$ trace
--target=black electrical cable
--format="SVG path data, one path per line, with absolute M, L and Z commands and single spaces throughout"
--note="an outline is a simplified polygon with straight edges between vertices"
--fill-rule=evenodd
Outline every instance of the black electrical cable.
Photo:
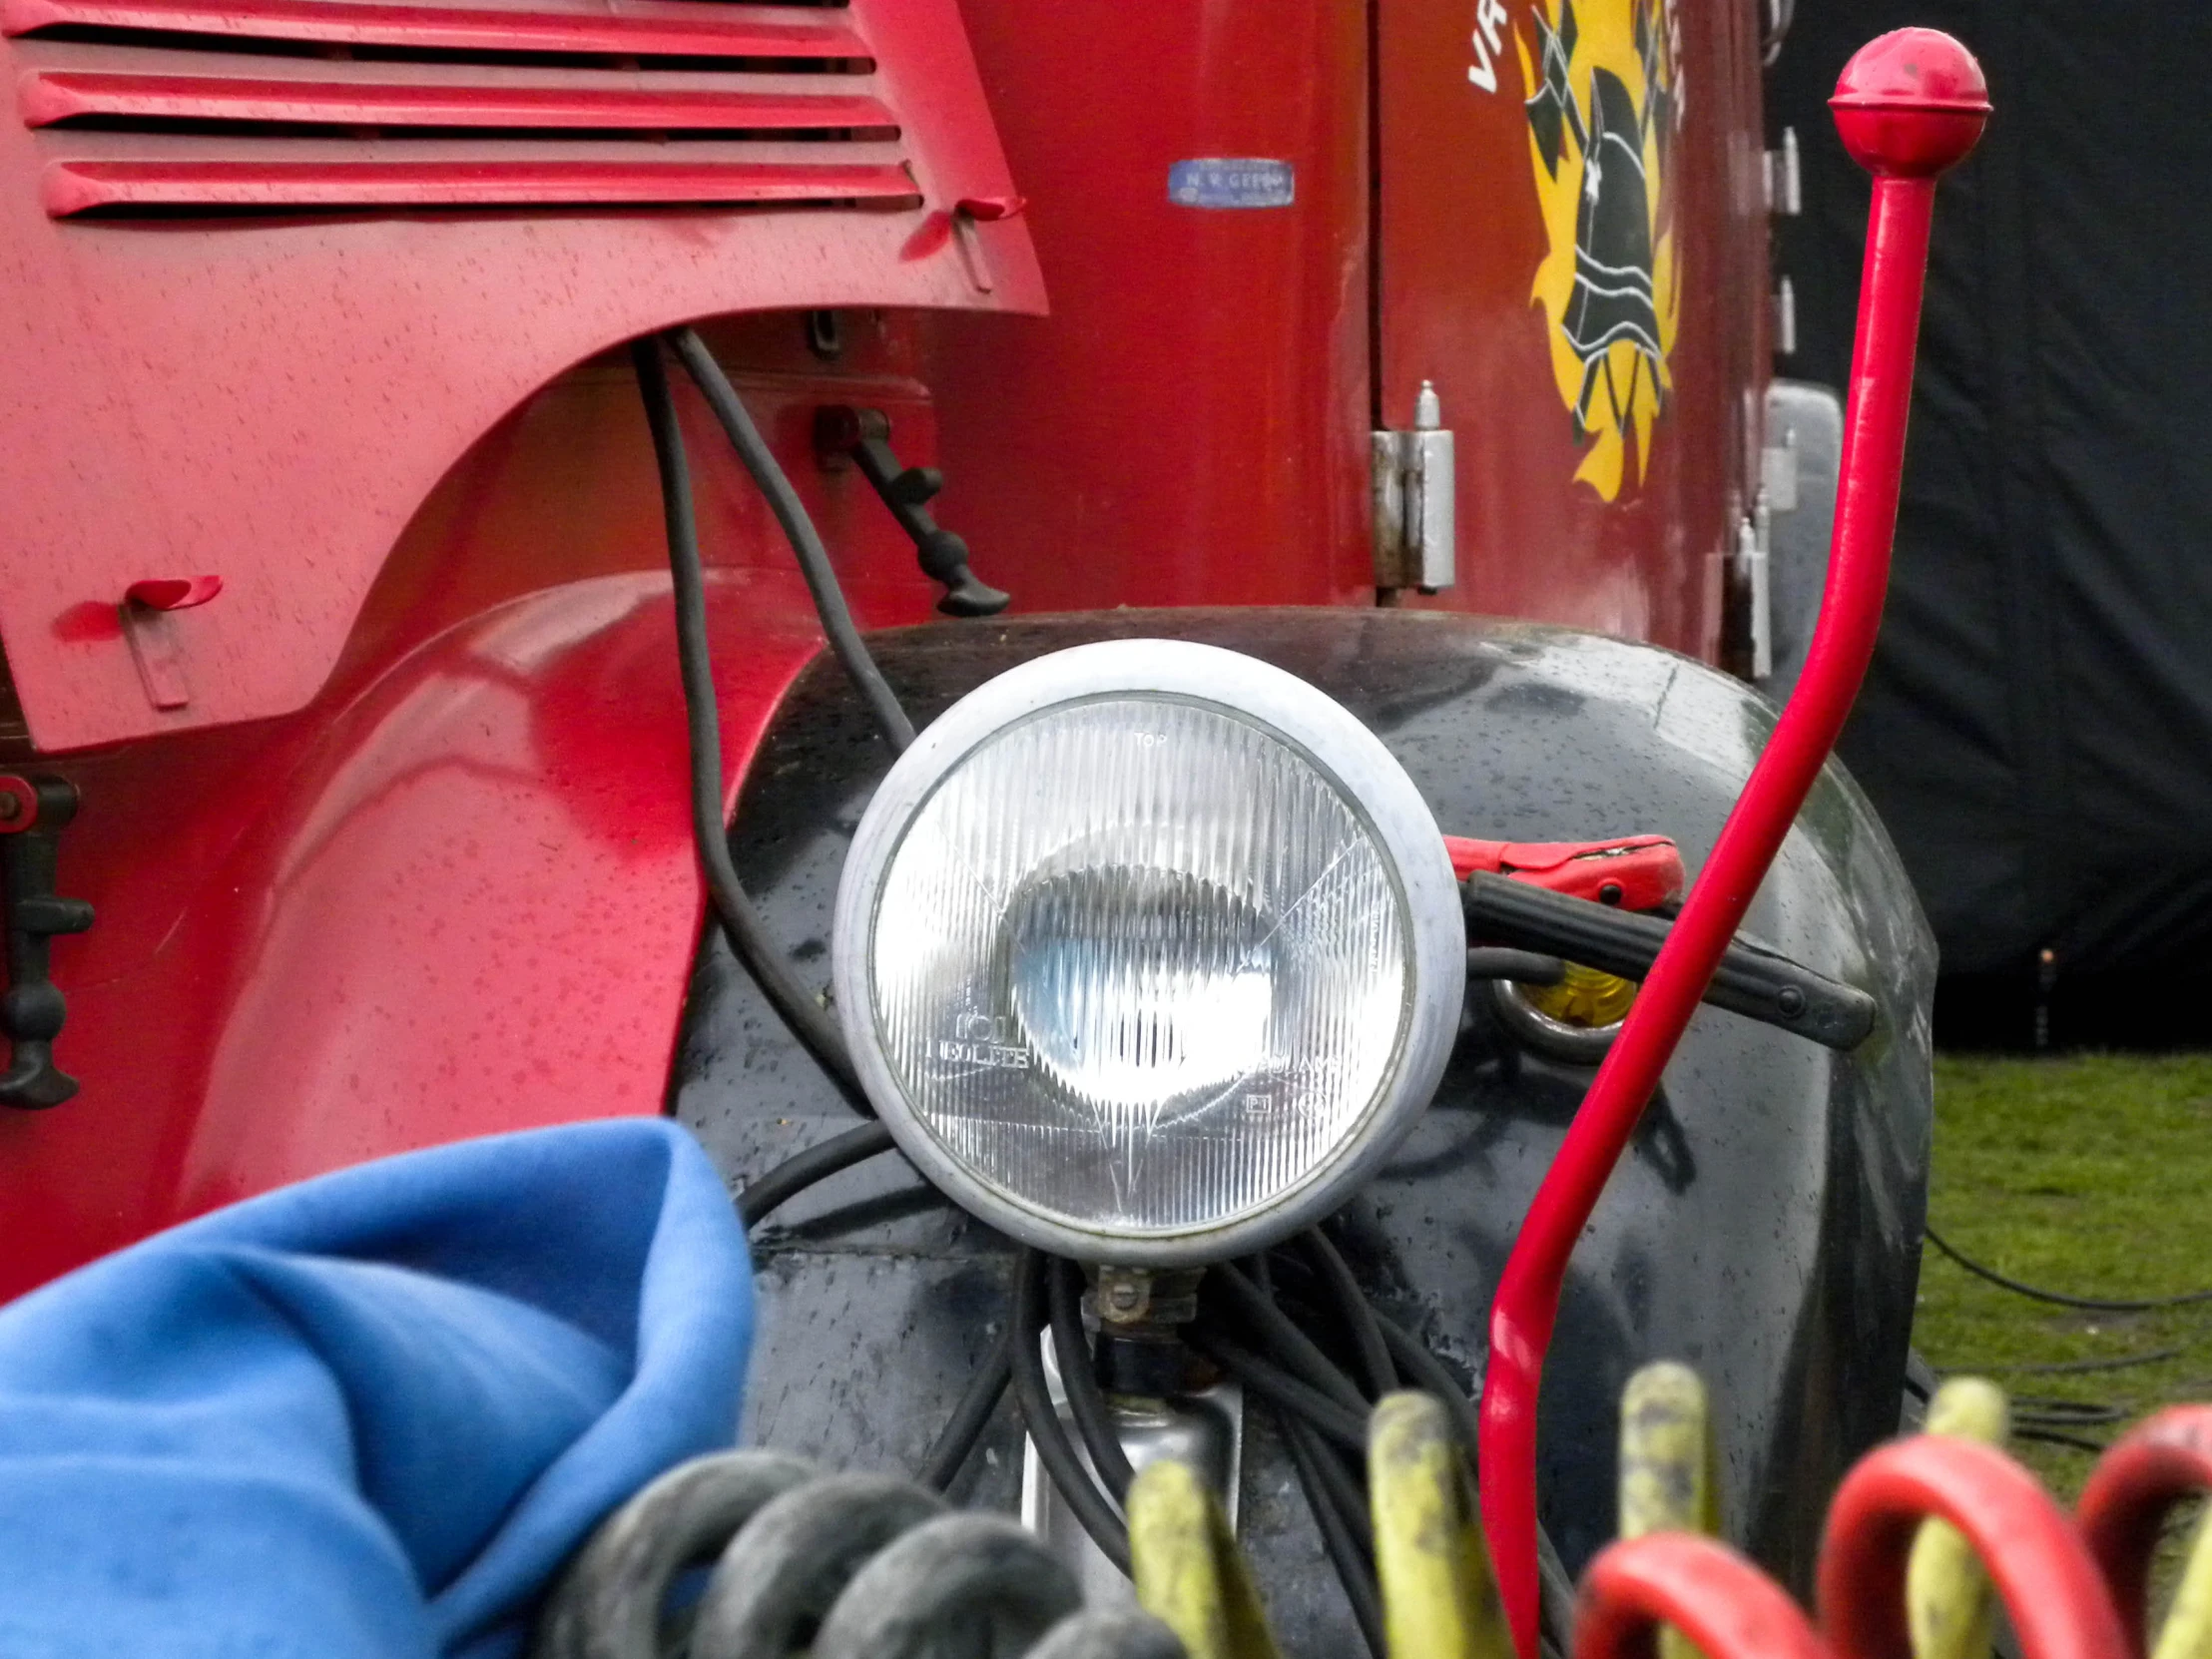
M 693 328 L 671 329 L 666 337 L 706 400 L 768 504 L 791 545 L 829 644 L 893 754 L 901 754 L 913 743 L 914 728 L 860 638 L 824 544 L 795 489 L 711 351 Z
M 1349 1377 L 1263 1292 L 1233 1264 L 1220 1264 L 1208 1274 L 1205 1283 L 1262 1342 L 1284 1369 L 1356 1414 L 1365 1412 L 1369 1403 Z
M 1362 1413 L 1349 1409 L 1280 1366 L 1202 1325 L 1187 1329 L 1186 1339 L 1222 1366 L 1225 1371 L 1280 1410 L 1295 1413 L 1331 1440 L 1357 1454 L 1365 1455 L 1366 1427 Z
M 1335 1448 L 1324 1444 L 1315 1429 L 1295 1411 L 1277 1405 L 1274 1411 L 1303 1494 L 1333 1566 L 1374 1659 L 1383 1659 L 1383 1624 L 1374 1558 L 1373 1528 L 1366 1494 Z M 1270 1257 L 1265 1252 L 1248 1259 L 1252 1294 L 1273 1309 L 1276 1290 Z
M 2015 1294 L 2048 1304 L 2092 1312 L 2129 1313 L 2149 1312 L 2212 1303 L 2212 1287 L 2167 1297 L 2134 1300 L 2091 1298 L 2047 1290 L 2009 1277 L 1969 1257 L 1951 1245 L 1932 1225 L 1925 1228 L 1926 1237 L 1937 1250 L 1968 1272 Z
M 2119 1423 L 2127 1415 L 2120 1406 L 2104 1402 L 2077 1400 L 2053 1396 L 2015 1395 L 2008 1400 L 2011 1420 L 2016 1425 L 2056 1429 L 2091 1428 Z
M 790 968 L 743 887 L 730 854 L 724 818 L 720 720 L 711 666 L 703 574 L 688 468 L 674 402 L 656 338 L 633 341 L 632 354 L 652 436 L 660 478 L 674 592 L 680 666 L 689 735 L 691 804 L 695 842 L 714 909 L 735 953 L 798 1040 L 809 1050 L 855 1112 L 873 1116 L 838 1028 Z
M 2187 1352 L 2181 1348 L 2165 1348 L 2127 1356 L 2052 1363 L 2013 1364 L 1976 1368 L 1987 1375 L 2026 1375 L 2049 1376 L 2113 1372 L 2149 1366 L 2180 1358 Z
M 878 1121 L 852 1128 L 789 1158 L 747 1186 L 738 1197 L 737 1206 L 741 1218 L 749 1229 L 776 1209 L 818 1182 L 892 1149 L 894 1144 L 889 1130 Z
M 1011 1371 L 1010 1350 L 1014 1328 L 1009 1324 L 963 1391 L 943 1429 L 924 1458 L 915 1481 L 940 1492 L 948 1489 L 975 1447 L 1008 1384 Z
M 1375 1318 L 1402 1379 L 1407 1384 L 1438 1397 L 1451 1418 L 1455 1435 L 1472 1468 L 1478 1443 L 1478 1421 L 1472 1403 L 1439 1360 L 1424 1346 L 1403 1329 L 1378 1312 Z
M 1364 1544 L 1350 1525 L 1340 1496 L 1329 1488 L 1323 1467 L 1330 1454 L 1318 1441 L 1312 1429 L 1296 1418 L 1287 1416 L 1281 1420 L 1294 1467 L 1328 1555 L 1343 1586 L 1355 1618 L 1375 1659 L 1384 1659 L 1386 1640 L 1379 1589 L 1374 1575 L 1372 1537 Z
M 1048 1314 L 1060 1376 L 1069 1410 L 1099 1478 L 1117 1502 L 1125 1503 L 1134 1471 L 1123 1448 L 1093 1367 L 1092 1352 L 1080 1318 L 1081 1269 L 1071 1261 L 1058 1260 L 1046 1265 Z
M 1338 1248 L 1318 1227 L 1300 1235 L 1295 1243 L 1348 1326 L 1365 1375 L 1369 1399 L 1378 1401 L 1397 1386 L 1398 1376 L 1371 1303 L 1359 1286 Z
M 1051 1400 L 1036 1336 L 1047 1322 L 1045 1275 L 1048 1261 L 1039 1251 L 1024 1248 L 1018 1260 L 1015 1277 L 1013 1317 L 1008 1328 L 1012 1388 L 1039 1458 L 1058 1493 L 1104 1555 L 1125 1575 L 1130 1572 L 1130 1558 L 1122 1520 L 1080 1460 Z

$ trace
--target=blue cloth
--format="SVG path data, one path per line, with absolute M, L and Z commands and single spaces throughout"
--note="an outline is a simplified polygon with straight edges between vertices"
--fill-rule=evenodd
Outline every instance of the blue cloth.
M 197 1220 L 88 1267 L 0 1311 L 0 1659 L 426 1659 L 435 1654 L 497 1659 L 520 1652 L 538 1594 L 599 1517 L 669 1464 L 732 1443 L 753 1314 L 745 1238 L 721 1183 L 692 1138 L 667 1122 L 621 1119 L 487 1139 L 386 1160 L 278 1191 Z

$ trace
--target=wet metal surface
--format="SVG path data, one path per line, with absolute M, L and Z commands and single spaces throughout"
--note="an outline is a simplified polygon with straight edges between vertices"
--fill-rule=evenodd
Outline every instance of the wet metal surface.
M 1638 1366 L 1662 1358 L 1694 1366 L 1712 1390 L 1723 1531 L 1794 1582 L 1806 1580 L 1826 1495 L 1849 1458 L 1895 1427 L 1916 1276 L 1930 1137 L 1929 1009 L 1935 948 L 1894 850 L 1859 790 L 1831 765 L 1747 917 L 1746 930 L 1817 970 L 1868 990 L 1882 1009 L 1873 1037 L 1846 1055 L 1708 1007 L 1699 1013 L 1573 1262 L 1541 1405 L 1543 1512 L 1571 1568 L 1612 1534 L 1619 1391 Z M 1655 648 L 1531 626 L 1396 611 L 1144 611 L 924 627 L 875 636 L 881 664 L 920 724 L 988 676 L 1043 652 L 1099 638 L 1175 635 L 1242 650 L 1300 674 L 1357 712 L 1405 765 L 1446 832 L 1523 840 L 1582 839 L 1654 831 L 1676 837 L 1694 876 L 1775 718 L 1770 704 L 1727 676 Z M 759 1239 L 762 1320 L 748 1406 L 747 1438 L 858 1467 L 912 1468 L 1004 1320 L 1011 1256 L 888 1158 L 844 1174 L 792 1204 Z M 1592 1073 L 1520 1055 L 1474 1012 L 1433 1109 L 1341 1223 L 1354 1266 L 1381 1306 L 1415 1330 L 1474 1388 L 1489 1298 L 1515 1229 Z M 742 871 L 802 972 L 827 986 L 830 905 L 846 842 L 888 759 L 832 665 L 817 662 L 778 713 L 742 794 L 732 842 Z M 852 1122 L 715 940 L 697 966 L 672 1100 L 735 1183 Z M 1241 1524 L 1277 1625 L 1297 1652 L 1343 1653 L 1356 1638 L 1279 1439 L 1259 1411 L 1248 1420 Z M 1017 1497 L 1019 1442 L 1007 1405 L 955 1494 L 1011 1510 Z

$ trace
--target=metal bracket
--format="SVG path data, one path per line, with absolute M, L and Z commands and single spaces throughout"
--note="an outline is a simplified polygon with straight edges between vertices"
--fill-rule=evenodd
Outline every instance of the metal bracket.
M 190 704 L 190 688 L 184 671 L 184 653 L 173 613 L 196 608 L 217 598 L 223 590 L 223 578 L 217 574 L 196 577 L 147 579 L 132 583 L 120 608 L 120 621 L 151 705 L 161 711 L 185 708 Z
M 1416 403 L 1414 428 L 1410 431 L 1380 430 L 1373 434 L 1375 578 L 1379 589 L 1412 588 L 1430 594 L 1455 582 L 1455 457 L 1453 433 L 1441 427 L 1440 402 L 1431 382 L 1423 381 Z
M 50 979 L 50 940 L 53 935 L 85 932 L 94 922 L 94 910 L 88 902 L 55 895 L 58 838 L 77 811 L 76 787 L 60 778 L 0 775 L 0 882 L 4 882 L 4 925 L 9 987 L 0 999 L 0 1028 L 11 1041 L 9 1064 L 0 1077 L 0 1105 L 36 1110 L 61 1104 L 78 1093 L 78 1082 L 55 1067 L 51 1046 L 66 1022 L 66 1000 Z
M 1118 1441 L 1137 1470 L 1163 1459 L 1184 1463 L 1222 1504 L 1232 1534 L 1237 1524 L 1244 1441 L 1244 1390 L 1235 1381 L 1223 1381 L 1192 1393 L 1152 1397 L 1108 1393 Z M 1131 1598 L 1130 1586 L 1070 1513 L 1046 1473 L 1032 1440 L 1024 1433 L 1020 1507 L 1022 1523 L 1038 1535 L 1074 1570 L 1089 1600 L 1102 1605 L 1126 1604 Z M 1091 1468 L 1088 1452 L 1074 1432 L 1051 1331 L 1039 1332 L 1049 1399 L 1074 1438 L 1076 1452 L 1087 1470 Z

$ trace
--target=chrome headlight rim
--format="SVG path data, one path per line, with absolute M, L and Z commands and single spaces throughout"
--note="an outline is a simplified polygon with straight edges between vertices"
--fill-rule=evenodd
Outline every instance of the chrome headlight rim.
M 1137 1268 L 1194 1266 L 1252 1253 L 1335 1211 L 1369 1180 L 1427 1106 L 1449 1057 L 1464 996 L 1464 933 L 1456 884 L 1435 820 L 1403 769 L 1357 717 L 1305 681 L 1256 658 L 1187 640 L 1111 640 L 1069 648 L 1015 667 L 971 692 L 924 730 L 888 773 L 862 818 L 845 861 L 834 910 L 832 976 L 837 1012 L 864 1089 L 901 1149 L 929 1182 L 968 1211 L 1026 1244 L 1084 1261 Z M 1189 703 L 1259 729 L 1307 761 L 1372 832 L 1389 867 L 1409 948 L 1406 988 L 1393 1058 L 1385 1079 L 1340 1147 L 1296 1183 L 1260 1207 L 1218 1222 L 1144 1233 L 1088 1225 L 1041 1212 L 960 1162 L 910 1104 L 878 1030 L 871 966 L 877 905 L 906 833 L 933 795 L 976 751 L 1013 728 L 1058 709 L 1119 698 Z

